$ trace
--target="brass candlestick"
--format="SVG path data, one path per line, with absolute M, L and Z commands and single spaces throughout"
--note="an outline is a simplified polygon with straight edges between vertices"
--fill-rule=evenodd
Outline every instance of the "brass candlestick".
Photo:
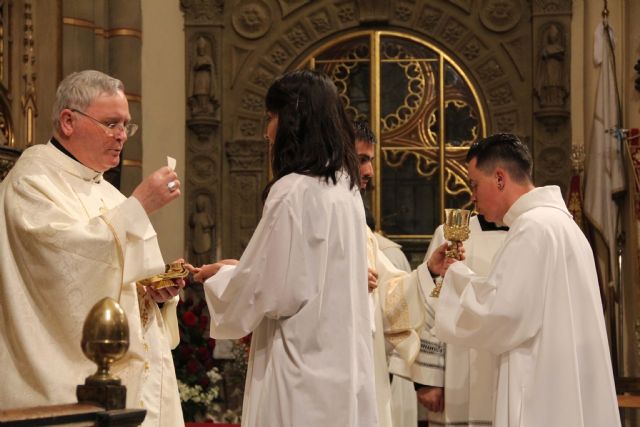
M 460 255 L 458 251 L 458 244 L 468 239 L 470 233 L 469 222 L 471 214 L 471 211 L 463 209 L 445 209 L 444 238 L 451 243 L 450 248 L 446 252 L 446 256 L 450 258 L 460 259 Z M 442 279 L 436 281 L 434 288 L 430 296 L 438 298 L 442 287 Z

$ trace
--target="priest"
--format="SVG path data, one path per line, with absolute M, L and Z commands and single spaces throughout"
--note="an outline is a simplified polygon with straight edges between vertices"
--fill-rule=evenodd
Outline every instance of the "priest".
M 164 271 L 164 262 L 148 215 L 180 196 L 180 183 L 171 167 L 162 167 L 144 180 L 128 199 L 104 179 L 103 173 L 118 165 L 124 144 L 138 129 L 131 119 L 122 82 L 97 71 L 88 70 L 68 75 L 59 85 L 53 110 L 53 136 L 49 142 L 27 148 L 0 186 L 0 362 L 4 373 L 0 386 L 0 409 L 71 403 L 76 401 L 75 388 L 97 369 L 83 354 L 80 345 L 84 319 L 94 304 L 107 296 L 119 301 L 129 320 L 130 346 L 127 355 L 113 366 L 112 372 L 121 378 L 127 389 L 127 407 L 148 410 L 143 426 L 183 426 L 180 402 L 170 348 L 178 342 L 175 313 L 177 286 L 158 291 L 139 285 L 136 281 Z
M 614 427 L 620 424 L 610 357 L 594 261 L 590 246 L 568 211 L 557 186 L 535 187 L 532 181 L 532 162 L 528 150 L 514 134 L 496 134 L 473 144 L 467 155 L 469 181 L 478 212 L 491 222 L 507 225 L 510 229 L 487 275 L 479 275 L 462 262 L 456 262 L 444 272 L 444 250 L 437 250 L 428 262 L 431 271 L 445 276 L 436 312 L 435 335 L 444 342 L 489 351 L 499 356 L 494 423 L 496 427 L 517 426 Z

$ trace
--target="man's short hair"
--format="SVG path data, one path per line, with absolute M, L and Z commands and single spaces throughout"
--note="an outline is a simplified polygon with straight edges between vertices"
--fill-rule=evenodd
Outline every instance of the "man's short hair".
M 376 144 L 376 139 L 369 125 L 368 121 L 364 120 L 354 120 L 353 124 L 355 135 L 355 141 L 363 141 L 367 142 L 371 144 Z
M 124 85 L 121 81 L 99 71 L 93 70 L 83 70 L 85 71 L 75 72 L 70 74 L 62 80 L 57 89 L 56 96 L 52 112 L 53 129 L 58 131 L 60 126 L 59 119 L 60 113 L 66 108 L 71 108 L 83 111 L 101 94 L 115 95 L 119 92 L 124 92 Z
M 486 174 L 492 173 L 496 167 L 502 167 L 507 170 L 511 178 L 519 183 L 532 182 L 532 160 L 528 149 L 519 139 L 516 135 L 505 133 L 498 133 L 478 141 L 472 144 L 466 156 L 466 162 L 469 163 L 472 159 L 476 158 L 476 167 Z

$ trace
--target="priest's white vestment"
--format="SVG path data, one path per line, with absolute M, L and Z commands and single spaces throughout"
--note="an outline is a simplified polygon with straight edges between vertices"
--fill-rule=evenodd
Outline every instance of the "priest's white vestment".
M 166 318 L 149 296 L 138 293 L 135 281 L 164 271 L 164 264 L 153 228 L 143 208 L 134 197 L 126 198 L 98 173 L 84 166 L 49 143 L 26 149 L 0 186 L 0 362 L 3 374 L 0 383 L 0 409 L 76 402 L 76 386 L 84 383 L 85 378 L 96 371 L 96 365 L 85 357 L 80 346 L 84 319 L 95 303 L 105 297 L 119 299 L 129 321 L 130 345 L 127 355 L 113 366 L 112 372 L 121 378 L 127 389 L 127 407 L 147 409 L 147 414 L 143 426 L 181 426 L 183 422 L 170 346 L 178 344 L 176 338 L 169 333 L 166 320 L 175 322 L 176 300 L 166 303 L 163 309 Z
M 276 182 L 271 188 L 257 229 L 236 266 L 226 266 L 205 282 L 205 293 L 211 316 L 211 336 L 215 338 L 239 338 L 253 331 L 243 406 L 242 426 L 250 427 L 324 427 L 328 426 L 367 427 L 377 426 L 370 317 L 367 288 L 367 259 L 364 209 L 358 190 L 350 187 L 348 177 L 343 173 L 335 185 L 320 178 L 290 173 Z
M 561 426 L 566 427 L 617 427 L 620 423 L 603 314 L 592 251 L 586 239 L 566 208 L 558 186 L 535 188 L 521 197 L 510 208 L 502 221 L 510 228 L 503 245 L 497 253 L 488 276 L 478 276 L 462 262 L 454 263 L 447 271 L 436 314 L 436 336 L 444 342 L 486 350 L 499 356 L 495 417 L 495 427 Z
M 416 427 L 418 420 L 417 398 L 413 382 L 400 376 L 393 376 L 390 389 L 392 426 L 397 427 Z M 399 244 L 378 233 L 374 233 L 379 249 L 395 268 L 406 273 L 411 273 L 411 267 Z
M 454 344 L 444 344 L 435 337 L 433 329 L 435 318 L 431 314 L 427 318 L 427 326 L 421 335 L 423 345 L 419 360 L 424 361 L 442 362 L 443 375 L 436 375 L 427 385 L 444 387 L 444 412 L 428 412 L 428 421 L 434 425 L 456 425 L 473 427 L 492 426 L 494 404 L 493 400 L 495 379 L 497 374 L 497 356 L 485 350 L 472 349 Z M 482 275 L 488 274 L 494 256 L 503 243 L 506 236 L 506 230 L 492 229 L 483 230 L 479 218 L 475 216 L 470 219 L 470 238 L 464 242 L 465 252 L 465 264 L 475 272 Z M 445 242 L 442 224 L 436 230 L 424 260 L 429 259 L 435 250 Z M 438 298 L 427 297 L 427 303 L 434 309 L 429 311 L 432 314 L 437 312 Z M 433 288 L 428 282 L 424 293 L 429 296 Z M 437 349 L 434 355 L 432 349 Z
M 397 427 L 414 427 L 418 422 L 418 413 L 416 393 L 413 387 L 413 382 L 398 376 L 393 377 L 393 382 L 389 384 L 389 367 L 388 354 L 394 346 L 385 340 L 385 328 L 389 324 L 383 311 L 380 296 L 385 294 L 387 287 L 385 283 L 396 278 L 406 278 L 411 271 L 411 267 L 399 244 L 367 228 L 367 256 L 370 266 L 378 275 L 378 287 L 370 295 L 375 325 L 373 329 L 373 353 L 375 365 L 376 383 L 376 398 L 378 405 L 378 421 L 381 426 L 386 425 Z M 415 325 L 408 325 L 407 333 L 411 327 L 421 327 L 422 321 L 422 315 L 415 318 L 419 323 Z M 395 300 L 403 306 L 407 307 L 406 296 Z M 398 330 L 391 335 L 398 337 Z

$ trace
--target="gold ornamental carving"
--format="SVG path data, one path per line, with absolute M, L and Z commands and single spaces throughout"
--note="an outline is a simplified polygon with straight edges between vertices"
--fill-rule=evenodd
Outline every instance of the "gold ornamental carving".
M 35 64 L 36 58 L 34 44 L 34 28 L 32 14 L 32 6 L 30 2 L 25 2 L 24 7 L 24 14 L 25 24 L 24 22 L 23 47 L 24 51 L 23 56 L 22 76 L 24 81 L 24 87 L 21 99 L 21 105 L 25 119 L 25 142 L 27 146 L 33 145 L 35 137 L 35 117 L 37 116 L 36 97 L 36 79 Z

